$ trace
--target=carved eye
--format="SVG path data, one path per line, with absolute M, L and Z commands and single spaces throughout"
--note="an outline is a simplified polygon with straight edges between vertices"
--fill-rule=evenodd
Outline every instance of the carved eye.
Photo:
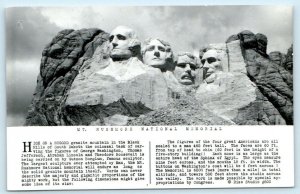
M 112 42 L 114 38 L 113 34 L 112 36 L 109 37 L 109 41 Z
M 214 63 L 212 62 L 216 62 L 216 58 L 212 57 L 209 57 L 207 60 L 209 64 Z
M 217 59 L 213 57 L 210 57 L 206 59 L 202 59 L 201 62 L 203 65 L 205 62 L 206 61 L 210 64 L 216 62 L 217 60 Z
M 186 64 L 182 63 L 176 65 L 181 68 L 185 68 L 186 66 Z
M 147 47 L 146 51 L 153 51 L 155 47 L 154 46 L 151 46 Z
M 164 52 L 166 51 L 166 49 L 160 46 L 158 46 L 158 50 Z
M 196 66 L 194 64 L 190 64 L 190 67 L 193 71 L 196 70 Z
M 117 37 L 119 40 L 126 40 L 126 37 L 122 35 L 118 34 Z

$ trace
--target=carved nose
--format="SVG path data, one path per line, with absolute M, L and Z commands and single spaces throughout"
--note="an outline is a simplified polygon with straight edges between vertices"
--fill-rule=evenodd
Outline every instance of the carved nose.
M 190 65 L 187 64 L 185 68 L 185 71 L 189 73 L 191 73 L 191 70 Z
M 118 45 L 117 40 L 117 38 L 115 36 L 111 42 L 112 46 L 115 47 Z
M 119 45 L 115 42 L 112 42 L 113 49 L 114 48 Z
M 208 70 L 210 68 L 206 65 L 204 65 L 203 68 L 203 72 L 205 75 Z
M 209 66 L 209 64 L 206 59 L 204 64 L 203 67 L 203 68 L 207 68 L 208 70 Z

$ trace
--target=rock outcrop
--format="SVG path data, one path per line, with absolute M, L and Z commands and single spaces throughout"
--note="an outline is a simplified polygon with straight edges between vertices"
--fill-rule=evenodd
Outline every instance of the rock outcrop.
M 258 119 L 263 118 L 265 124 L 286 124 L 290 125 L 293 124 L 293 83 L 292 74 L 283 67 L 277 62 L 270 59 L 274 59 L 274 55 L 270 57 L 265 53 L 266 49 L 266 36 L 259 34 L 255 35 L 248 31 L 244 31 L 234 36 L 239 38 L 243 57 L 246 64 L 247 75 L 252 82 L 256 85 L 257 89 L 256 91 L 258 100 L 257 102 L 262 102 L 258 108 L 253 110 L 258 114 Z M 291 56 L 291 48 L 288 55 Z M 286 59 L 284 63 L 286 65 Z M 227 41 L 228 44 L 230 41 Z
M 58 35 L 52 40 L 50 44 L 46 46 L 42 54 L 40 69 L 40 73 L 37 80 L 37 84 L 31 105 L 30 105 L 25 125 L 34 126 L 32 125 L 44 126 L 63 125 L 65 124 L 62 113 L 68 92 L 73 82 L 84 62 L 86 60 L 92 57 L 96 48 L 108 39 L 108 34 L 98 29 L 83 29 L 78 31 L 70 30 L 64 30 L 58 33 Z
M 234 124 L 247 125 L 263 125 L 293 124 L 293 81 L 292 77 L 293 59 L 293 51 L 291 47 L 286 54 L 276 52 L 266 53 L 268 40 L 266 36 L 260 33 L 255 34 L 250 31 L 244 31 L 229 37 L 225 43 L 212 44 L 200 51 L 200 60 L 207 49 L 216 49 L 222 63 L 222 71 L 214 73 L 214 81 L 210 83 L 202 80 L 198 89 L 186 91 L 178 82 L 171 71 L 163 72 L 158 69 L 143 64 L 138 57 L 133 57 L 127 60 L 113 62 L 109 55 L 108 39 L 109 35 L 104 31 L 97 29 L 83 29 L 81 30 L 62 30 L 43 51 L 37 86 L 27 116 L 26 125 L 50 126 L 61 125 L 194 125 L 230 125 Z M 207 79 L 201 75 L 200 79 Z M 200 72 L 205 72 L 201 68 Z
M 284 64 L 286 60 L 286 55 L 278 51 L 272 51 L 274 52 L 270 52 L 269 55 L 269 59 L 279 65 L 283 67 L 284 67 Z

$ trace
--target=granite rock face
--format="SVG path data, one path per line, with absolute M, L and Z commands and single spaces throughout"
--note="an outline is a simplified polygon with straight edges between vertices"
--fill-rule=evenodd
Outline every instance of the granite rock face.
M 283 67 L 284 67 L 284 64 L 286 60 L 286 55 L 278 51 L 272 51 L 274 52 L 270 52 L 269 55 L 269 59 L 279 65 Z
M 108 39 L 108 34 L 98 29 L 83 29 L 78 31 L 70 30 L 64 30 L 58 33 L 58 35 L 52 40 L 50 44 L 46 46 L 42 54 L 42 58 L 40 68 L 40 73 L 37 80 L 37 84 L 31 105 L 30 105 L 25 125 L 33 126 L 34 125 L 44 126 L 63 125 L 65 124 L 64 119 L 62 114 L 67 94 L 73 82 L 85 60 L 91 58 L 96 48 Z
M 247 49 L 249 50 L 245 50 L 245 58 L 247 65 L 247 70 L 249 78 L 256 84 L 260 91 L 272 104 L 280 113 L 286 122 L 286 124 L 293 124 L 293 85 L 292 74 L 282 67 L 267 58 L 265 58 L 258 53 L 251 49 Z
M 261 108 L 266 99 L 262 96 L 257 87 L 249 78 L 247 74 L 246 64 L 243 55 L 243 51 L 240 45 L 240 40 L 236 40 L 237 35 L 231 37 L 232 41 L 228 42 L 225 44 L 212 44 L 207 46 L 206 50 L 212 49 L 218 51 L 217 59 L 223 64 L 223 70 L 217 72 L 210 76 L 214 76 L 213 82 L 211 81 L 204 80 L 204 83 L 201 84 L 196 93 L 196 98 L 202 103 L 204 107 L 232 124 L 254 125 L 265 124 L 273 124 L 262 119 L 260 115 L 265 115 Z M 247 37 L 249 33 L 254 40 L 255 38 L 254 34 L 247 31 Z M 249 41 L 247 46 L 255 45 Z M 276 112 L 275 108 L 274 110 L 270 112 Z M 219 52 L 221 47 L 222 52 Z
M 276 54 L 278 57 L 278 54 L 271 53 L 271 57 L 265 54 L 264 50 L 261 49 L 265 47 L 259 46 L 259 41 L 263 40 L 263 42 L 266 42 L 264 36 L 260 35 L 258 36 L 244 31 L 237 35 L 239 38 L 243 56 L 246 64 L 247 75 L 251 81 L 255 84 L 257 88 L 256 90 L 259 101 L 263 100 L 261 106 L 259 106 L 263 108 L 254 109 L 258 114 L 259 117 L 264 118 L 264 124 L 284 124 L 293 125 L 293 81 L 291 72 L 284 68 L 281 61 L 284 61 L 283 64 L 286 64 L 286 60 L 276 60 Z M 288 51 L 290 52 L 289 56 L 293 55 L 291 49 Z M 256 37 L 260 37 L 260 40 Z
M 109 57 L 109 34 L 99 29 L 84 29 L 80 30 L 62 30 L 43 51 L 39 75 L 35 92 L 27 116 L 26 125 L 31 126 L 36 125 L 40 126 L 71 125 L 181 125 L 266 125 L 293 124 L 293 80 L 292 76 L 293 60 L 293 51 L 292 46 L 286 54 L 276 52 L 266 53 L 268 40 L 266 36 L 259 33 L 255 34 L 250 31 L 244 31 L 229 37 L 225 43 L 211 44 L 200 50 L 199 62 L 207 50 L 212 49 L 216 50 L 222 66 L 222 71 L 214 73 L 214 82 L 206 82 L 203 69 L 199 69 L 201 80 L 198 89 L 186 90 L 174 76 L 172 71 L 163 72 L 159 69 L 144 65 L 139 57 L 132 57 L 128 60 L 114 61 Z

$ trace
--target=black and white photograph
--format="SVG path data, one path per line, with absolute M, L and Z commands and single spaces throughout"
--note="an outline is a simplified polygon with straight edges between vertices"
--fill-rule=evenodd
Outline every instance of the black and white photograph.
M 140 6 L 68 7 L 18 7 L 6 9 L 6 33 L 7 103 L 7 126 L 145 126 L 168 125 L 293 125 L 293 6 L 239 6 Z
M 293 59 L 293 5 L 197 5 L 191 6 L 109 6 L 65 7 L 9 7 L 5 9 L 7 113 L 6 148 L 7 191 L 57 190 L 150 189 L 233 188 L 290 188 L 295 187 L 294 156 Z

